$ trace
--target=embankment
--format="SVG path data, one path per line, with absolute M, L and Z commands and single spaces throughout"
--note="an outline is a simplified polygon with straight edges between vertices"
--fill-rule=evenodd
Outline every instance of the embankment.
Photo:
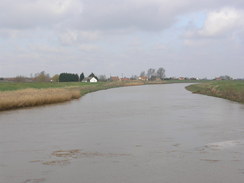
M 230 100 L 242 103 L 244 103 L 244 81 L 238 81 L 233 80 L 229 81 L 214 81 L 205 83 L 195 84 L 191 85 L 186 87 L 186 89 L 194 93 L 202 94 L 210 96 L 213 96 Z
M 63 102 L 72 100 L 73 99 L 77 99 L 86 94 L 92 92 L 111 88 L 127 86 L 134 86 L 148 84 L 160 84 L 164 83 L 163 81 L 159 82 L 149 82 L 133 81 L 128 82 L 112 82 L 90 83 L 77 83 L 79 82 L 71 83 L 30 83 L 32 84 L 24 83 L 7 83 L 0 85 L 0 111 L 27 107 L 31 107 L 43 105 Z

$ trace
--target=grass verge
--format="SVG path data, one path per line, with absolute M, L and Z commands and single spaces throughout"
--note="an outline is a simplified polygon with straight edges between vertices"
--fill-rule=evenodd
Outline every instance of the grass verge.
M 202 94 L 206 95 L 213 96 L 230 100 L 242 103 L 244 103 L 244 81 L 238 81 L 233 80 L 229 81 L 214 81 L 205 83 L 195 84 L 191 85 L 186 87 L 186 89 L 194 93 Z

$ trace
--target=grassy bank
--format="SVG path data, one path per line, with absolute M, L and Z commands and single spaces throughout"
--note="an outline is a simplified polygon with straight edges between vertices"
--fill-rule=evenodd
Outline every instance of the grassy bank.
M 230 100 L 239 102 L 244 103 L 244 81 L 214 81 L 210 82 L 191 85 L 186 87 L 186 89 L 194 93 L 197 93 L 212 96 L 218 97 Z
M 188 81 L 169 80 L 171 81 L 130 81 L 106 82 L 90 83 L 72 82 L 50 83 L 49 82 L 43 83 L 34 82 L 32 83 L 16 83 L 12 82 L 4 83 L 0 83 L 0 111 L 21 108 L 26 107 L 30 107 L 49 104 L 58 103 L 80 98 L 82 96 L 88 93 L 106 89 L 127 86 L 147 85 L 152 84 L 177 83 L 184 83 Z
M 49 104 L 63 102 L 68 101 L 73 99 L 77 99 L 86 94 L 92 92 L 112 88 L 126 86 L 134 86 L 148 84 L 159 84 L 163 82 L 151 82 L 131 81 L 126 82 L 110 82 L 88 83 L 73 82 L 65 83 L 0 83 L 0 111 L 13 109 L 26 107 L 30 107 Z

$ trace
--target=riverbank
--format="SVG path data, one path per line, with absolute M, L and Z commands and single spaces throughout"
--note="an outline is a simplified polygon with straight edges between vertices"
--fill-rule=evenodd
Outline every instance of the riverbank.
M 149 84 L 162 84 L 166 82 L 162 81 L 153 82 L 133 81 L 127 81 L 125 82 L 110 82 L 88 83 L 82 83 L 78 82 L 68 83 L 0 83 L 0 111 L 27 107 L 31 107 L 49 104 L 58 103 L 64 102 L 79 98 L 84 95 L 88 93 L 111 88 L 127 86 L 133 86 Z
M 230 100 L 242 103 L 244 103 L 244 81 L 235 81 L 232 80 L 228 81 L 214 81 L 205 83 L 195 84 L 191 85 L 186 87 L 186 89 L 194 93 L 202 94 L 210 96 L 213 96 Z

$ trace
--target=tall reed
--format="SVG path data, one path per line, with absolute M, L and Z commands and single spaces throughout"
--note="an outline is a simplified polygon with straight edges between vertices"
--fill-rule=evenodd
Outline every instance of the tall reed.
M 80 95 L 80 90 L 76 89 L 59 89 L 61 88 L 52 89 L 48 88 L 50 89 L 27 89 L 14 91 L 10 91 L 0 92 L 0 111 L 5 110 L 17 108 L 28 107 L 41 105 L 55 103 L 67 101 L 80 98 L 81 94 Z

